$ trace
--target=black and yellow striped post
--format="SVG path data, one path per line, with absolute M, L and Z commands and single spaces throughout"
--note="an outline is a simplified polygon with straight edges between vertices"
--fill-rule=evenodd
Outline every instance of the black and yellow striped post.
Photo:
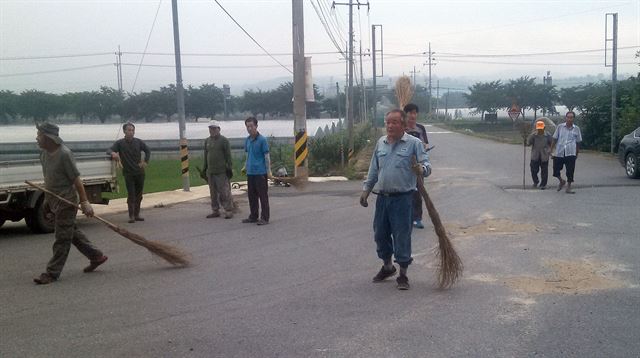
M 308 148 L 307 144 L 308 140 L 306 129 L 300 129 L 295 135 L 294 151 L 295 155 L 294 161 L 295 161 L 295 177 L 304 176 L 308 176 L 308 170 L 306 161 L 308 156 Z
M 182 138 L 181 140 L 180 138 L 180 151 L 181 169 L 181 173 L 183 178 L 188 178 L 189 176 L 189 168 L 188 149 L 187 140 L 186 138 Z

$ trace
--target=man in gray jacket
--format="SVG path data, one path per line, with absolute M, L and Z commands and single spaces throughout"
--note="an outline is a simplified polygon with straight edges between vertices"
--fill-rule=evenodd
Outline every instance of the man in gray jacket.
M 548 177 L 548 163 L 551 149 L 552 137 L 545 133 L 545 123 L 541 120 L 537 120 L 535 126 L 536 130 L 534 133 L 530 134 L 527 140 L 527 144 L 532 146 L 531 151 L 530 169 L 534 188 L 539 186 L 540 190 L 545 190 L 546 188 Z M 538 173 L 540 170 L 540 182 L 538 179 Z

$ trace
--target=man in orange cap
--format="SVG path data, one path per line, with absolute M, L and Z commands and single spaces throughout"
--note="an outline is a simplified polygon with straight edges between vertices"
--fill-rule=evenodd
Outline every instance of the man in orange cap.
M 536 131 L 534 133 L 530 134 L 527 140 L 527 144 L 532 146 L 530 166 L 534 189 L 540 183 L 539 189 L 545 190 L 546 188 L 548 177 L 548 162 L 551 149 L 552 137 L 545 133 L 545 124 L 543 120 L 538 120 L 535 124 Z M 538 171 L 540 171 L 540 182 L 538 179 Z

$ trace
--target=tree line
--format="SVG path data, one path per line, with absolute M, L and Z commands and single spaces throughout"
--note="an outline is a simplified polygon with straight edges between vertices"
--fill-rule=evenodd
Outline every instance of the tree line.
M 112 88 L 103 86 L 97 91 L 87 91 L 56 94 L 35 90 L 27 90 L 20 93 L 4 90 L 0 91 L 0 124 L 8 124 L 17 123 L 18 117 L 38 122 L 64 115 L 74 115 L 80 123 L 90 120 L 98 120 L 103 124 L 113 115 L 127 120 L 151 122 L 160 119 L 167 120 L 176 113 L 177 93 L 175 85 L 171 84 L 149 92 L 131 93 L 124 93 Z M 293 82 L 286 82 L 272 90 L 248 90 L 241 96 L 230 96 L 226 101 L 228 113 L 240 112 L 249 113 L 255 116 L 288 116 L 292 114 Z M 224 112 L 225 106 L 225 96 L 223 89 L 213 84 L 204 84 L 198 87 L 189 86 L 184 90 L 185 100 L 185 114 L 188 118 L 213 117 Z M 318 89 L 314 84 L 315 102 L 307 102 L 307 115 L 312 118 L 319 116 L 321 111 L 333 108 L 332 103 L 319 94 Z
M 561 105 L 566 106 L 568 110 L 579 110 L 578 123 L 583 131 L 583 144 L 588 148 L 605 151 L 609 149 L 611 136 L 611 82 L 590 83 L 583 85 L 558 89 L 552 85 L 536 83 L 534 78 L 526 76 L 515 80 L 510 80 L 504 83 L 500 81 L 478 82 L 469 88 L 469 93 L 465 94 L 469 108 L 474 108 L 473 112 L 482 114 L 483 119 L 485 113 L 495 112 L 500 109 L 509 109 L 514 102 L 521 108 L 523 120 L 526 109 L 534 112 L 534 118 L 538 117 L 538 111 L 542 111 L 549 115 L 558 115 L 554 105 Z M 623 136 L 640 126 L 640 74 L 618 82 L 616 104 L 618 121 L 617 126 L 616 142 Z

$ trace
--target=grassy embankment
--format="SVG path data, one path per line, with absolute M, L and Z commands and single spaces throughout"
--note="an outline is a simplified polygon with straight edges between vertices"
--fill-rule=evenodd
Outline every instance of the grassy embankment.
M 176 159 L 162 159 L 154 160 L 152 159 L 146 169 L 144 193 L 149 193 L 174 190 L 182 188 L 182 182 L 180 161 Z M 190 160 L 190 186 L 196 186 L 205 185 L 206 183 L 199 175 L 195 167 L 203 167 L 203 158 L 194 158 Z M 122 198 L 126 197 L 126 188 L 121 170 L 118 170 L 118 179 L 119 192 L 102 194 L 105 198 L 112 199 Z M 244 163 L 240 158 L 234 158 L 234 176 L 231 181 L 243 181 L 247 178 L 239 172 Z

